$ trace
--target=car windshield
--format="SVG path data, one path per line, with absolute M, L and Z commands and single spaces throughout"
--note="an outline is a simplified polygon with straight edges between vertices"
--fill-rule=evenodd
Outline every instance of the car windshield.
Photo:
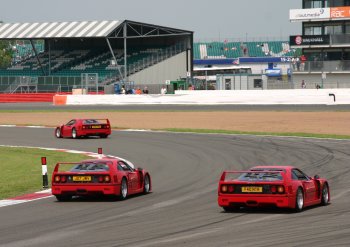
M 109 171 L 109 166 L 105 163 L 80 163 L 82 164 L 77 164 L 69 171 L 74 172 L 78 172 L 93 171 L 97 172 L 100 171 Z

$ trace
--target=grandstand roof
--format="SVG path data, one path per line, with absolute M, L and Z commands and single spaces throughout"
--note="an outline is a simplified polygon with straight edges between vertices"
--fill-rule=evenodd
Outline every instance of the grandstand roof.
M 130 23 L 145 25 L 155 28 L 159 26 L 135 22 L 125 21 L 119 21 L 115 20 L 113 21 L 83 21 L 65 22 L 21 23 L 0 23 L 0 39 L 38 39 L 61 38 L 84 38 L 103 37 L 107 37 L 125 22 Z M 178 34 L 184 32 L 191 32 L 187 31 L 163 27 L 170 33 L 174 32 Z

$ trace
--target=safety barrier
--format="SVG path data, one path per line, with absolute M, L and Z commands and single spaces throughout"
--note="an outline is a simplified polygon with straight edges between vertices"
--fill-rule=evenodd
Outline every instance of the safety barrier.
M 75 95 L 55 96 L 54 103 L 72 105 L 110 105 L 165 104 L 219 105 L 239 104 L 252 105 L 321 105 L 344 104 L 350 104 L 350 89 L 296 89 L 294 90 L 231 90 L 224 90 L 202 91 L 190 90 L 176 91 L 174 95 L 88 95 Z
M 53 100 L 54 93 L 27 93 L 23 94 L 0 94 L 0 103 L 19 103 L 38 102 L 52 102 Z

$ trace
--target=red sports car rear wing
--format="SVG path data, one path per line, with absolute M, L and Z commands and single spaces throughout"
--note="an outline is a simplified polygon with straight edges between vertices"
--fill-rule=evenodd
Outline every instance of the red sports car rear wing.
M 260 174 L 264 173 L 277 174 L 281 174 L 281 175 L 284 181 L 285 179 L 285 172 L 283 171 L 275 171 L 265 170 L 257 171 L 253 170 L 250 170 L 246 171 L 224 171 L 221 176 L 220 181 L 225 181 L 226 175 L 229 174 L 238 174 L 249 173 Z

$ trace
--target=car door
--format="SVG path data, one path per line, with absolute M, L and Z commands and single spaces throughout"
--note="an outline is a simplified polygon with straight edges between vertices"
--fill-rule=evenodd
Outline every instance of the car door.
M 62 131 L 63 136 L 71 136 L 72 130 L 72 129 L 74 126 L 76 122 L 76 120 L 72 119 L 74 120 L 71 120 L 66 124 L 63 126 Z
M 293 169 L 293 172 L 296 176 L 298 180 L 302 182 L 304 189 L 305 193 L 304 198 L 305 196 L 305 201 L 308 202 L 313 201 L 315 198 L 316 189 L 314 181 L 308 177 L 308 176 L 298 169 Z
M 119 161 L 118 163 L 126 173 L 127 174 L 128 184 L 129 193 L 133 193 L 137 188 L 138 182 L 138 175 L 136 171 L 125 162 L 123 161 Z

